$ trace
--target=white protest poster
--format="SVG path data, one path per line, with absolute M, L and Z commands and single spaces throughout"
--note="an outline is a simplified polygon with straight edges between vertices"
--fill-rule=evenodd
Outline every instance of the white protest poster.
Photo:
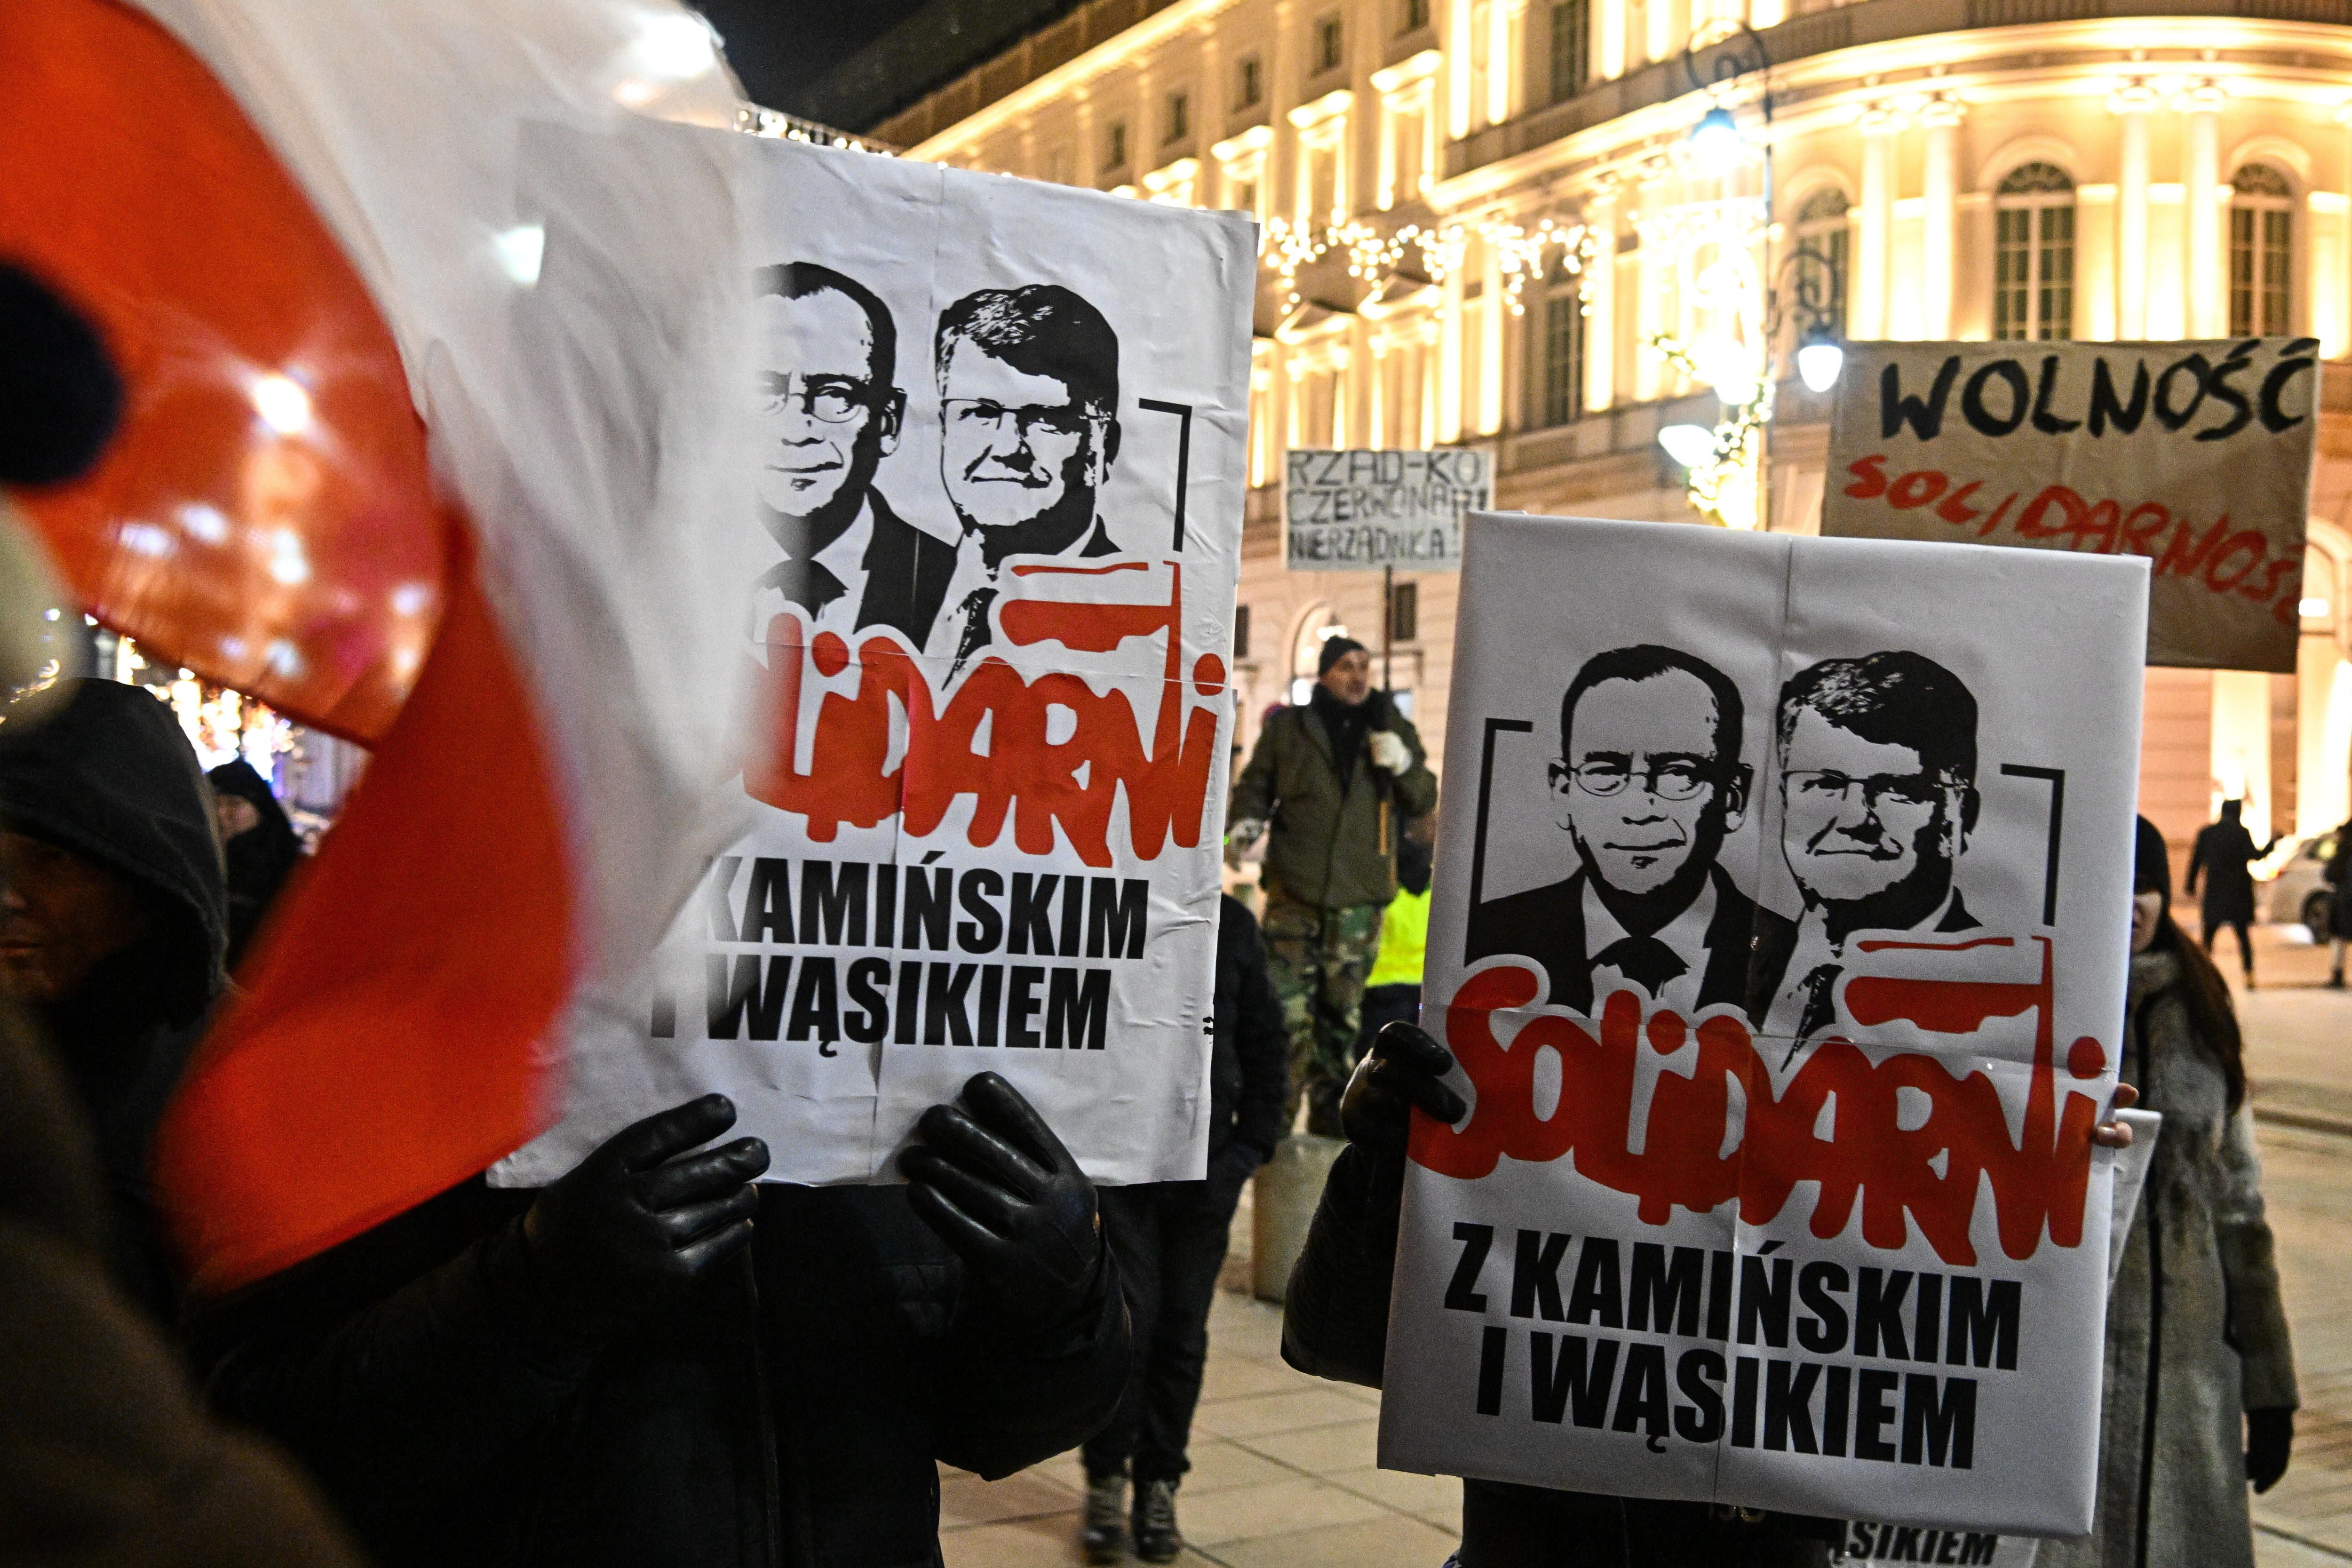
M 1821 531 L 1827 536 L 1972 542 L 2147 558 L 2151 563 L 2147 663 L 2288 672 L 2295 670 L 2305 529 L 2316 445 L 2317 342 L 2315 338 L 2178 342 L 1872 342 L 1851 345 L 1834 406 Z
M 1842 1563 L 1947 1563 L 1997 1568 L 2032 1568 L 2041 1544 L 2037 1538 L 1975 1531 L 1893 1524 L 1875 1521 L 1849 1521 L 1846 1537 L 1833 1561 Z
M 772 1179 L 827 1184 L 887 1179 L 916 1118 L 983 1068 L 1001 1072 L 1029 1098 L 1095 1178 L 1123 1183 L 1198 1177 L 1203 1165 L 1222 811 L 1233 705 L 1225 685 L 1242 521 L 1254 234 L 1247 219 L 777 140 L 766 142 L 769 209 L 759 253 L 761 416 L 757 516 L 709 518 L 707 525 L 761 534 L 764 574 L 711 614 L 740 617 L 757 700 L 775 730 L 768 761 L 745 772 L 753 825 L 709 870 L 636 992 L 576 1020 L 563 1121 L 494 1173 L 513 1185 L 549 1181 L 620 1125 L 702 1091 L 725 1091 L 740 1108 L 737 1130 L 768 1141 Z
M 1287 453 L 1285 481 L 1286 569 L 1324 571 L 1398 569 L 1417 572 L 1454 572 L 1460 568 L 1462 519 L 1491 505 L 1493 452 L 1487 448 L 1465 447 L 1428 450 L 1380 449 L 1319 450 L 1294 448 Z
M 2095 1158 L 2089 1134 L 2114 1086 L 2126 976 L 2147 570 L 2140 561 L 1731 532 L 1696 527 L 1475 515 L 1468 526 L 1446 764 L 1457 802 L 1441 826 L 1423 1022 L 1452 1050 L 1469 1113 L 1456 1128 L 1415 1117 L 1391 1321 L 1380 1452 L 1383 1466 L 1570 1489 L 1988 1531 L 2079 1534 L 2092 1517 L 2112 1161 Z

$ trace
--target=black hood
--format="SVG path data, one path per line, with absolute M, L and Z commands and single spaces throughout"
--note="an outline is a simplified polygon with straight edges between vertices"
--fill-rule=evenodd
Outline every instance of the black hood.
M 218 989 L 226 940 L 226 892 L 209 791 L 195 752 L 168 708 L 142 688 L 106 680 L 73 679 L 20 699 L 0 714 L 0 822 L 99 863 L 159 895 L 176 916 L 165 947 L 164 1008 L 170 1022 L 183 1025 L 199 1016 Z

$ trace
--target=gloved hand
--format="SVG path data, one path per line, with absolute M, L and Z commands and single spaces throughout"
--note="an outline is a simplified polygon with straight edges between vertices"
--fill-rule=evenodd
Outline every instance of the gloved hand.
M 1096 1190 L 1066 1149 L 1024 1099 L 1002 1076 L 983 1071 L 965 1082 L 960 1105 L 934 1105 L 918 1121 L 919 1142 L 900 1155 L 900 1167 L 909 1179 L 908 1199 L 918 1215 L 961 1258 L 982 1289 L 1021 1321 L 1049 1332 L 1090 1306 L 1102 1252 Z
M 2282 1478 L 2288 1467 L 2293 1444 L 2294 1410 L 2290 1407 L 2272 1407 L 2247 1411 L 2248 1445 L 2245 1460 L 2247 1473 L 2256 1493 L 2265 1492 Z
M 1450 1125 L 1460 1121 L 1468 1106 L 1443 1079 L 1454 1064 L 1449 1052 L 1426 1032 L 1411 1023 L 1399 1020 L 1384 1025 L 1355 1068 L 1341 1096 L 1340 1113 L 1342 1131 L 1350 1142 L 1377 1156 L 1402 1161 L 1410 1127 L 1410 1110 L 1415 1107 Z
M 657 1308 L 750 1239 L 758 1194 L 750 1183 L 768 1168 L 770 1153 L 761 1140 L 745 1137 L 715 1149 L 688 1153 L 734 1125 L 736 1109 L 724 1095 L 709 1094 L 645 1119 L 614 1135 L 540 1195 L 523 1218 L 524 1245 L 543 1308 L 558 1330 L 574 1335 L 611 1335 Z
M 1265 819 L 1251 817 L 1235 818 L 1229 823 L 1225 841 L 1225 857 L 1229 864 L 1238 865 L 1242 856 L 1265 832 L 1267 824 Z
M 1411 750 L 1401 736 L 1391 731 L 1381 730 L 1370 733 L 1367 742 L 1370 758 L 1374 765 L 1394 775 L 1399 775 L 1410 770 L 1412 764 Z
M 1209 1163 L 1206 1172 L 1206 1185 L 1213 1205 L 1229 1210 L 1236 1205 L 1241 1189 L 1265 1163 L 1266 1155 L 1259 1147 L 1235 1140 Z

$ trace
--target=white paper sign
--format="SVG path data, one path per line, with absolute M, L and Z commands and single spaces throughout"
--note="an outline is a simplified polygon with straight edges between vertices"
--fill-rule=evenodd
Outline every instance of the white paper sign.
M 1322 571 L 1399 569 L 1418 572 L 1454 572 L 1460 566 L 1462 519 L 1491 505 L 1492 453 L 1486 448 L 1292 450 L 1287 454 L 1285 491 L 1287 569 Z
M 1381 1438 L 1382 1465 L 1555 1487 L 1990 1531 L 2071 1534 L 2088 1528 L 2095 1477 L 2110 1172 L 2088 1140 L 2114 1083 L 2126 970 L 2146 564 L 2135 561 L 1480 514 L 1469 523 L 1446 763 L 1455 801 L 1441 826 L 1423 1023 L 1453 1050 L 1469 1114 L 1456 1129 L 1416 1119 L 1394 1290 Z
M 2151 562 L 2148 663 L 2293 672 L 2296 668 L 2305 531 L 2316 445 L 2317 340 L 2281 338 L 2179 342 L 1870 342 L 1852 346 L 1835 400 L 1822 531 L 1826 536 L 1976 542 L 2074 552 L 2136 555 Z
M 717 614 L 741 617 L 756 698 L 777 726 L 771 760 L 745 775 L 756 824 L 709 868 L 641 986 L 576 1022 L 565 1119 L 495 1173 L 513 1185 L 548 1181 L 626 1121 L 703 1091 L 724 1090 L 772 1152 L 772 1179 L 827 1184 L 885 1178 L 916 1117 L 983 1068 L 1001 1072 L 1029 1098 L 1096 1178 L 1125 1183 L 1199 1177 L 1204 1163 L 1208 1037 L 1231 706 L 1226 679 L 1242 516 L 1254 234 L 1246 220 L 860 153 L 769 142 L 769 226 L 761 250 L 761 415 L 758 516 L 709 518 L 708 527 L 762 533 L 767 573 Z

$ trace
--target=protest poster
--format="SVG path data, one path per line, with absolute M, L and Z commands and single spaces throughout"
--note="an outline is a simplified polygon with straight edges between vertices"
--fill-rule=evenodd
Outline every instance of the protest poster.
M 2095 1487 L 2112 1154 L 2089 1141 L 2115 1082 L 2126 984 L 2147 566 L 2144 561 L 1479 514 L 1469 520 L 1446 762 L 1457 802 L 1441 825 L 1423 1023 L 1452 1050 L 1469 1113 L 1454 1128 L 1415 1116 L 1391 1307 L 1380 1443 L 1383 1466 L 1616 1495 L 1680 1499 L 1970 1531 L 2082 1533 Z
M 1427 449 L 1289 450 L 1284 484 L 1287 569 L 1296 571 L 1397 570 L 1453 573 L 1460 568 L 1462 519 L 1491 505 L 1493 452 L 1485 447 Z
M 575 1018 L 564 1119 L 494 1174 L 512 1185 L 546 1182 L 627 1121 L 707 1090 L 733 1098 L 741 1131 L 768 1141 L 772 1179 L 818 1184 L 886 1180 L 916 1118 L 983 1068 L 1001 1072 L 1032 1100 L 1095 1178 L 1117 1183 L 1198 1178 L 1203 1168 L 1222 824 L 1233 704 L 1225 685 L 1242 521 L 1254 235 L 1247 219 L 778 140 L 762 142 L 769 213 L 755 258 L 762 325 L 759 403 L 758 513 L 706 523 L 762 534 L 764 574 L 710 614 L 741 617 L 758 710 L 774 728 L 765 761 L 744 770 L 751 827 L 708 868 L 642 982 Z
M 2293 673 L 2296 667 L 2305 530 L 2316 446 L 2317 340 L 2252 339 L 2172 342 L 1871 342 L 1851 345 L 1834 405 L 1821 531 L 1825 536 L 1975 542 L 2145 558 L 2151 562 L 2147 663 Z

